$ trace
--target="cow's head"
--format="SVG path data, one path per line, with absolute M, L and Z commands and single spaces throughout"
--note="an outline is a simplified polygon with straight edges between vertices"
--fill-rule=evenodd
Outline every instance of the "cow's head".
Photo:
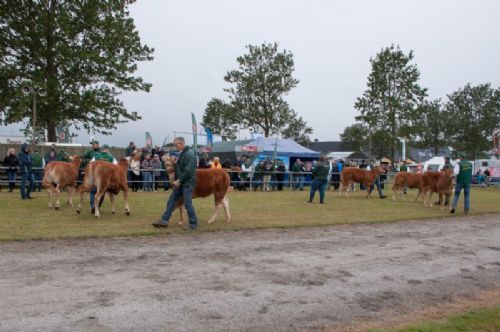
M 382 173 L 382 168 L 379 166 L 375 166 L 372 171 L 376 174 L 378 175 Z
M 70 158 L 71 162 L 79 166 L 80 166 L 82 160 L 80 156 L 76 155 L 74 156 L 70 156 Z
M 175 164 L 177 161 L 177 157 L 165 154 L 162 158 L 165 168 L 169 174 L 175 171 L 174 166 L 175 168 Z
M 128 169 L 129 163 L 130 165 L 130 160 L 125 158 L 123 158 L 119 160 L 118 165 L 119 165 L 124 168 L 127 169 Z
M 443 174 L 448 178 L 451 179 L 453 179 L 454 173 L 452 169 L 448 169 L 449 168 L 445 169 L 442 169 L 441 172 Z

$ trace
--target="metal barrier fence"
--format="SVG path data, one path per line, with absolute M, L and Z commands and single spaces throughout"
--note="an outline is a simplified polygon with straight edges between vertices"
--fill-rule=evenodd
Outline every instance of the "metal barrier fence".
M 302 189 L 312 184 L 312 172 L 290 172 L 292 171 L 267 173 L 263 171 L 260 172 L 250 171 L 241 172 L 228 170 L 231 180 L 231 184 L 235 190 L 281 190 L 285 188 L 294 189 Z M 128 170 L 128 179 L 129 187 L 134 190 L 134 184 L 138 184 L 139 187 L 135 186 L 136 190 L 144 191 L 144 188 L 151 191 L 157 190 L 161 186 L 167 191 L 170 183 L 165 169 L 139 169 L 140 174 L 138 179 L 132 175 L 132 169 Z M 393 172 L 380 175 L 380 183 L 383 189 L 387 190 L 387 186 L 394 183 L 394 178 L 397 172 Z M 328 182 L 329 188 L 338 189 L 340 182 L 340 173 L 336 172 L 331 172 L 328 176 Z M 3 187 L 8 187 L 9 180 L 5 176 L 8 167 L 0 167 L 0 189 Z M 35 187 L 40 186 L 43 178 L 43 168 L 33 168 L 35 180 Z M 485 180 L 484 185 L 500 185 L 500 178 L 494 178 Z M 21 181 L 21 175 L 16 172 L 16 177 L 15 184 L 19 185 Z M 149 175 L 144 176 L 146 173 L 151 175 L 151 179 L 145 179 Z M 355 187 L 363 189 L 359 184 Z M 159 177 L 152 175 L 160 173 Z M 77 183 L 81 183 L 81 177 Z

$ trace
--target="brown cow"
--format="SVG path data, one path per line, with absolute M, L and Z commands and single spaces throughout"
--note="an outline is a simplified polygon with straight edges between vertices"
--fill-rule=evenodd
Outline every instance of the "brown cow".
M 422 174 L 418 173 L 404 172 L 403 171 L 398 173 L 395 177 L 394 184 L 392 188 L 393 192 L 393 200 L 396 200 L 396 194 L 398 191 L 406 202 L 406 198 L 404 194 L 404 188 L 415 188 L 419 189 L 417 196 L 415 200 L 417 200 L 421 194 L 422 180 Z
M 433 207 L 432 198 L 432 193 L 438 193 L 440 202 L 440 208 L 443 209 L 444 203 L 443 195 L 451 195 L 453 188 L 453 171 L 450 169 L 445 169 L 438 172 L 427 172 L 422 175 L 422 185 L 421 189 L 424 200 L 424 206 Z
M 207 222 L 208 224 L 213 223 L 218 213 L 219 208 L 223 206 L 225 211 L 226 221 L 230 222 L 229 200 L 227 196 L 230 185 L 230 178 L 226 169 L 207 168 L 209 169 L 196 169 L 196 182 L 192 194 L 192 198 L 214 196 L 215 206 L 214 214 L 212 216 Z M 175 167 L 176 157 L 172 156 L 164 155 L 163 159 L 169 178 L 170 183 L 175 182 Z M 182 199 L 176 204 L 176 208 L 179 208 L 180 216 L 179 224 L 184 223 L 183 212 L 183 201 Z
M 351 184 L 355 182 L 361 183 L 367 188 L 368 198 L 371 198 L 371 187 L 375 182 L 376 178 L 380 175 L 381 171 L 380 167 L 376 167 L 372 170 L 368 170 L 351 167 L 347 167 L 342 170 L 340 175 L 341 185 L 339 191 L 339 196 L 344 191 L 346 198 L 348 195 L 348 190 L 350 192 Z
M 126 159 L 121 159 L 117 165 L 104 161 L 95 161 L 90 163 L 85 169 L 85 175 L 84 180 L 79 189 L 80 195 L 80 202 L 77 209 L 77 213 L 80 213 L 83 200 L 83 196 L 85 192 L 90 192 L 95 186 L 96 192 L 94 199 L 95 213 L 95 217 L 100 217 L 99 204 L 101 198 L 108 192 L 112 205 L 112 213 L 115 214 L 115 204 L 114 200 L 116 195 L 121 191 L 123 192 L 125 203 L 125 211 L 127 215 L 130 215 L 130 210 L 128 200 L 128 184 L 127 180 L 128 162 Z
M 73 190 L 76 186 L 78 178 L 79 169 L 81 162 L 81 158 L 78 156 L 73 156 L 71 162 L 53 161 L 47 164 L 44 171 L 43 185 L 47 188 L 49 197 L 49 208 L 53 208 L 53 196 L 56 195 L 56 201 L 54 207 L 57 211 L 60 207 L 60 192 L 65 189 L 67 190 L 68 198 L 68 204 L 73 206 L 72 195 Z

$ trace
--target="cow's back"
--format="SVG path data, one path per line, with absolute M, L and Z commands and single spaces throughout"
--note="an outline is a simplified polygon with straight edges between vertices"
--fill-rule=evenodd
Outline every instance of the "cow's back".
M 224 197 L 227 192 L 230 184 L 230 178 L 228 172 L 224 169 L 214 169 L 196 169 L 196 181 L 193 192 L 193 197 L 206 197 L 213 194 Z
M 347 167 L 342 170 L 341 175 L 341 179 L 345 182 L 357 182 L 361 183 L 368 182 L 373 182 L 375 178 L 375 174 L 372 172 L 368 170 L 351 167 Z
M 44 183 L 52 183 L 59 184 L 59 188 L 63 188 L 67 186 L 75 186 L 78 178 L 78 167 L 71 163 L 58 161 L 53 161 L 48 164 L 45 168 L 44 173 Z
M 418 173 L 403 172 L 399 172 L 395 177 L 394 184 L 395 188 L 401 188 L 405 186 L 409 188 L 419 188 L 422 184 L 422 174 Z

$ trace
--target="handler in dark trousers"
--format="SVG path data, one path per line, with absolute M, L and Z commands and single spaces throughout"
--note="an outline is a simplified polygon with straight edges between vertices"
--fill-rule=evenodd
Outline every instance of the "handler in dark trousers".
M 151 225 L 158 228 L 163 227 L 168 227 L 169 220 L 175 208 L 176 203 L 182 198 L 189 218 L 189 229 L 193 230 L 197 229 L 198 224 L 196 214 L 192 202 L 192 192 L 196 182 L 196 157 L 189 147 L 185 145 L 184 137 L 178 137 L 174 139 L 174 144 L 177 151 L 181 152 L 178 160 L 175 166 L 175 171 L 176 179 L 172 184 L 173 190 L 168 200 L 166 210 L 160 220 L 159 220 Z
M 315 191 L 319 191 L 320 197 L 320 203 L 323 204 L 324 202 L 325 193 L 327 186 L 327 182 L 329 170 L 329 166 L 326 162 L 325 157 L 320 157 L 320 159 L 312 171 L 312 176 L 313 180 L 311 186 L 310 193 L 310 197 L 307 203 L 312 203 L 315 195 Z
M 374 185 L 376 185 L 379 195 L 380 199 L 386 199 L 384 198 L 388 197 L 383 194 L 380 182 L 380 176 L 377 176 L 375 180 L 375 183 L 371 185 L 371 186 L 369 189 L 370 193 L 373 191 L 374 187 Z M 374 159 L 373 158 L 369 164 L 368 163 L 367 169 L 370 170 L 374 170 L 376 166 L 375 167 L 376 160 Z
M 465 155 L 460 155 L 461 160 L 459 164 L 459 173 L 456 180 L 456 184 L 454 198 L 450 211 L 450 213 L 455 213 L 456 206 L 457 206 L 460 195 L 462 188 L 464 191 L 464 211 L 466 215 L 469 211 L 470 207 L 470 190 L 472 178 L 473 166 L 471 162 L 465 159 Z
M 30 195 L 33 190 L 34 186 L 34 175 L 32 170 L 33 164 L 31 153 L 30 149 L 28 144 L 25 143 L 21 145 L 21 151 L 18 155 L 19 164 L 21 176 L 21 182 L 20 187 L 21 197 L 23 200 L 28 199 L 32 199 L 31 195 Z M 26 190 L 26 182 L 30 183 L 29 184 Z

